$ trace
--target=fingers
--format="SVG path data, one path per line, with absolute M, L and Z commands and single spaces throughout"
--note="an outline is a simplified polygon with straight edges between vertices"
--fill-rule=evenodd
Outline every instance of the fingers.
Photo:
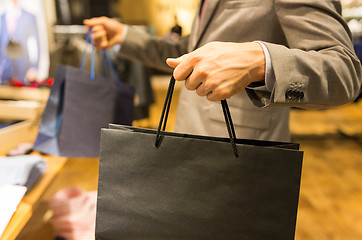
M 175 59 L 168 59 L 167 62 L 168 65 L 175 68 L 173 74 L 176 80 L 181 81 L 185 80 L 185 87 L 189 90 L 195 90 L 199 96 L 204 96 L 211 101 L 218 101 L 229 98 L 241 92 L 253 81 L 264 79 L 265 71 L 265 59 L 263 50 L 258 43 L 227 43 L 215 42 L 204 45 L 192 52 Z
M 100 50 L 111 46 L 110 42 L 114 36 L 112 35 L 114 35 L 112 27 L 117 28 L 112 25 L 113 21 L 109 18 L 105 17 L 97 17 L 95 18 L 87 19 L 83 21 L 85 25 L 89 28 L 92 27 L 93 31 L 92 39 L 93 37 L 95 47 Z
M 237 93 L 232 87 L 233 86 L 225 86 L 224 84 L 220 84 L 220 85 L 215 86 L 215 88 L 211 91 L 206 94 L 206 96 L 207 100 L 212 101 L 219 101 L 230 98 Z
M 93 28 L 93 36 L 96 37 L 105 36 L 107 33 L 104 27 L 102 26 L 104 25 L 95 25 Z
M 107 33 L 103 26 L 101 25 L 97 25 L 93 27 L 93 33 L 92 37 L 95 45 L 97 49 L 100 49 L 107 48 L 109 44 L 108 41 L 107 37 Z
M 212 93 L 212 89 L 211 91 L 204 82 L 201 82 L 197 88 L 196 89 L 196 93 L 200 96 L 206 96 Z
M 96 18 L 86 19 L 82 22 L 89 27 L 92 27 L 96 25 L 103 25 L 108 18 L 104 17 L 94 17 Z
M 166 59 L 166 63 L 171 67 L 175 68 L 173 74 L 175 80 L 180 81 L 184 81 L 192 72 L 193 68 L 194 67 L 189 64 L 189 54 L 186 54 L 178 58 L 170 58 Z
M 190 74 L 192 73 L 194 66 L 190 63 L 191 58 L 190 54 L 186 54 L 176 59 L 180 62 L 178 64 L 175 68 L 173 74 L 174 78 L 178 81 L 182 81 L 187 79 Z
M 207 100 L 215 102 L 220 101 L 226 99 L 226 98 L 219 97 L 218 95 L 213 92 L 210 92 L 210 93 L 206 95 Z
M 205 76 L 204 76 L 198 72 L 197 71 L 193 71 L 187 78 L 185 81 L 185 85 L 186 89 L 191 90 L 191 91 L 194 90 L 200 89 L 196 92 L 199 94 L 200 93 L 201 95 L 199 96 L 204 96 L 207 94 L 203 94 L 205 90 L 205 84 L 202 83 L 206 81 L 206 80 Z
M 199 62 L 198 58 L 194 58 L 193 54 L 192 53 L 186 54 L 178 58 L 168 58 L 166 61 L 167 64 L 175 69 L 173 75 L 177 81 L 185 81 L 185 85 L 186 89 L 191 90 L 196 90 L 196 93 L 201 96 L 205 96 L 211 92 L 210 84 L 206 84 L 207 75 L 204 71 L 197 70 L 197 63 Z
M 174 70 L 173 75 L 177 81 L 185 81 L 185 85 L 186 89 L 196 92 L 199 96 L 205 97 L 210 101 L 218 101 L 230 98 L 233 91 L 230 87 L 231 84 L 222 84 L 223 80 L 222 82 L 219 73 L 217 77 L 212 64 L 213 62 L 208 58 L 204 56 L 209 56 L 205 53 L 195 51 L 188 54 L 186 54 L 178 58 L 170 58 L 166 60 L 167 64 L 175 69 Z
M 181 63 L 181 62 L 180 58 L 170 58 L 166 59 L 166 62 L 170 67 L 175 68 Z
M 100 17 L 101 18 L 97 18 L 87 19 L 83 21 L 84 23 L 88 28 L 88 31 L 92 26 L 93 34 L 91 37 L 92 37 L 94 42 L 95 47 L 99 50 L 108 47 L 107 33 L 103 25 L 105 21 L 104 18 Z

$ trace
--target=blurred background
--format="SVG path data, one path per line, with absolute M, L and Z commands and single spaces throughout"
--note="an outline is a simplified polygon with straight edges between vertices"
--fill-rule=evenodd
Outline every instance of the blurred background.
M 27 51 L 32 60 L 26 69 L 22 71 L 23 62 L 16 68 L 8 70 L 6 61 L 11 62 L 20 61 L 16 56 L 19 49 L 16 42 L 12 43 L 12 53 L 16 57 L 7 59 L 0 51 L 0 73 L 1 78 L 0 95 L 0 154 L 5 155 L 20 144 L 34 142 L 37 132 L 37 128 L 48 97 L 50 88 L 58 65 L 63 64 L 79 67 L 85 43 L 86 28 L 82 25 L 83 19 L 99 16 L 107 16 L 129 24 L 137 25 L 154 35 L 174 40 L 189 33 L 199 0 L 36 0 L 28 1 L 0 0 L 0 16 L 8 11 L 14 12 L 14 6 L 20 7 L 35 16 L 36 28 L 26 38 L 28 48 L 20 51 Z M 331 109 L 311 110 L 291 109 L 290 128 L 293 142 L 301 143 L 301 150 L 305 151 L 297 225 L 295 240 L 362 240 L 362 101 L 361 96 L 349 105 Z M 59 190 L 69 187 L 77 187 L 87 191 L 97 190 L 98 170 L 98 158 L 69 158 L 60 160 L 49 168 L 57 169 L 43 185 L 34 189 L 35 193 L 26 199 L 28 204 L 21 206 L 26 218 L 19 221 L 15 226 L 9 238 L 0 239 L 39 240 L 54 239 L 54 226 L 51 221 L 53 213 L 49 207 L 49 202 Z M 168 73 L 146 67 L 141 64 L 112 56 L 117 71 L 124 82 L 134 85 L 136 89 L 135 112 L 134 126 L 157 128 L 158 123 L 170 76 Z M 342 0 L 343 16 L 350 27 L 357 56 L 362 60 L 362 0 Z M 171 108 L 168 130 L 172 131 L 175 118 L 175 107 Z M 181 85 L 176 85 L 172 106 L 176 106 Z M 172 30 L 176 26 L 178 30 L 177 34 L 172 36 Z M 96 72 L 102 75 L 102 67 L 96 67 Z M 18 87 L 28 86 L 26 92 Z M 12 72 L 11 77 L 5 77 L 8 71 Z M 96 58 L 96 66 L 101 65 L 98 58 Z

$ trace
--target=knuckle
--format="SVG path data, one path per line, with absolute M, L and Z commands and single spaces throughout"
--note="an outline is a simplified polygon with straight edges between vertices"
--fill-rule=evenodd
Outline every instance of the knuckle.
M 232 92 L 231 91 L 227 89 L 223 89 L 221 95 L 222 93 L 222 99 L 228 99 L 232 96 Z
M 200 88 L 196 89 L 196 92 L 198 96 L 204 96 L 204 95 L 200 89 L 198 89 Z
M 197 70 L 197 76 L 202 78 L 206 78 L 209 77 L 209 73 L 208 72 L 205 68 L 201 67 Z
M 104 32 L 106 30 L 103 28 L 104 27 L 99 25 L 99 27 L 93 29 L 94 31 L 94 33 L 98 33 L 99 34 Z
M 192 91 L 190 90 L 194 90 L 188 85 L 190 84 L 185 83 L 185 87 L 186 89 Z
M 181 76 L 179 72 L 177 66 L 174 70 L 173 75 L 176 81 L 180 81 L 183 79 L 180 79 Z
M 215 87 L 215 85 L 213 81 L 205 81 L 204 83 L 205 89 L 210 90 L 208 91 L 212 91 Z
M 228 95 L 228 92 L 224 89 L 220 89 L 222 90 L 218 91 L 218 97 L 222 99 L 226 99 Z
M 206 47 L 212 48 L 216 47 L 218 44 L 218 42 L 214 41 L 212 42 L 210 42 L 206 44 L 208 46 Z
M 201 86 L 196 89 L 196 93 L 200 96 L 206 96 L 207 94 L 207 93 L 204 88 L 205 87 Z
M 214 94 L 210 94 L 206 96 L 207 100 L 215 102 L 217 101 Z
M 215 93 L 214 91 L 214 99 L 221 99 L 219 100 L 224 99 L 223 96 L 222 92 L 221 94 L 220 91 L 216 91 Z
M 216 99 L 217 98 L 218 100 L 227 99 L 228 97 L 228 91 L 224 89 L 218 89 L 218 90 L 213 92 Z
M 187 90 L 195 90 L 191 87 L 193 86 L 191 85 L 189 80 L 186 80 L 185 82 L 185 86 Z
M 202 61 L 202 57 L 197 55 L 190 58 L 192 59 L 190 60 L 191 64 L 195 65 L 196 64 L 200 63 Z

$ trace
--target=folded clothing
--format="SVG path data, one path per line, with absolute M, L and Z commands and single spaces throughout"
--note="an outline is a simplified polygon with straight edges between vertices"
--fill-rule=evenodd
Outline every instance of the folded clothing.
M 15 185 L 19 185 L 27 187 L 28 191 L 29 191 L 37 180 L 43 175 L 46 170 L 46 161 L 41 156 L 33 155 L 19 155 L 21 156 L 16 156 L 0 157 L 0 185 L 6 184 Z

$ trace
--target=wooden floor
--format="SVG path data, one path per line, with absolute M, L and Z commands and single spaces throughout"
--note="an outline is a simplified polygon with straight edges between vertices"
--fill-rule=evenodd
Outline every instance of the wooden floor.
M 301 191 L 296 232 L 296 240 L 362 240 L 362 101 L 350 105 L 335 109 L 319 111 L 310 111 L 293 109 L 291 115 L 291 128 L 293 141 L 301 143 L 301 150 L 305 151 L 302 178 Z M 17 239 L 22 240 L 52 240 L 53 238 L 51 226 L 48 221 L 51 214 L 47 206 L 48 202 L 57 190 L 70 186 L 78 186 L 88 190 L 95 190 L 97 185 L 98 159 L 75 158 L 68 161 L 62 174 L 58 176 L 44 195 L 43 200 L 33 217 Z M 154 128 L 157 124 L 167 84 L 167 79 L 162 78 L 153 80 L 156 97 L 156 102 L 151 109 L 151 115 L 148 120 L 138 121 L 136 125 Z M 173 130 L 175 106 L 171 110 L 168 130 Z M 178 92 L 177 88 L 173 106 L 177 105 L 176 101 Z
M 302 177 L 301 191 L 296 234 L 296 239 L 301 240 L 311 239 L 320 240 L 362 240 L 362 143 L 358 142 L 353 139 L 338 138 L 334 139 L 330 138 L 324 139 L 298 139 L 305 153 Z

